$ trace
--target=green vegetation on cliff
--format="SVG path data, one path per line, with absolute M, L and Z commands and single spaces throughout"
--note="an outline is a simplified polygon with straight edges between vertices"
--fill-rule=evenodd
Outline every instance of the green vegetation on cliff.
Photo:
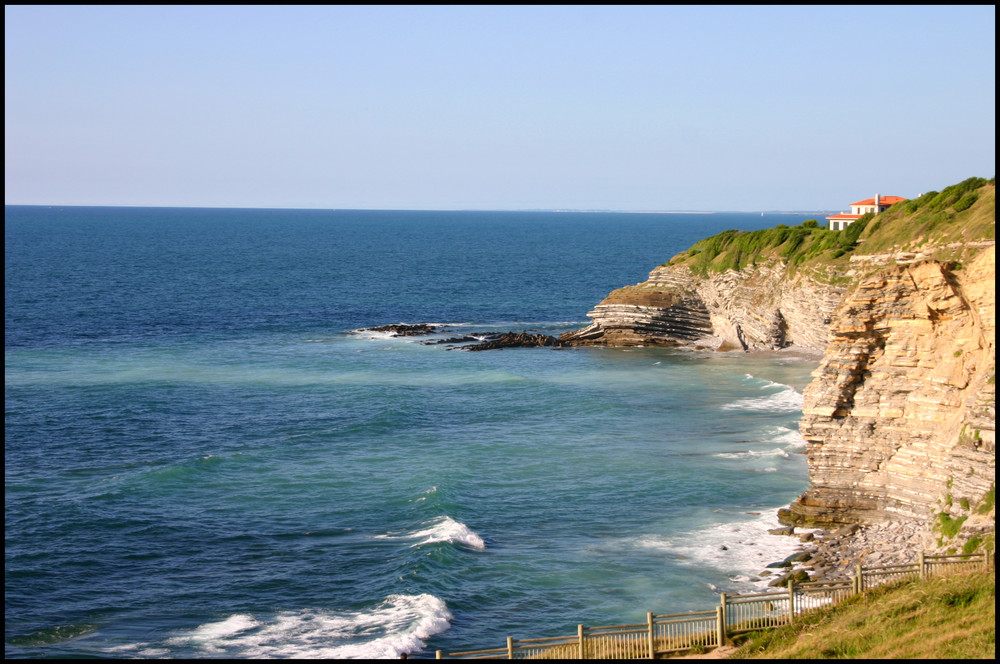
M 988 181 L 981 178 L 970 178 L 960 183 L 946 188 L 940 192 L 928 192 L 917 198 L 894 205 L 878 216 L 862 236 L 865 253 L 872 253 L 916 249 L 924 246 L 995 239 L 995 178 Z
M 801 659 L 832 658 L 863 659 L 958 659 L 995 657 L 995 573 L 991 570 L 961 573 L 879 587 L 834 606 L 806 613 L 793 624 L 774 630 L 752 633 L 731 658 Z
M 995 179 L 988 180 L 974 177 L 938 192 L 932 191 L 914 199 L 897 203 L 879 215 L 866 214 L 842 231 L 830 231 L 817 220 L 809 220 L 794 228 L 782 224 L 774 228 L 755 231 L 728 230 L 700 241 L 669 261 L 668 265 L 686 265 L 704 277 L 711 272 L 720 273 L 730 269 L 737 270 L 760 263 L 783 262 L 791 269 L 806 265 L 846 263 L 850 254 L 863 245 L 864 253 L 899 252 L 954 243 L 995 239 Z

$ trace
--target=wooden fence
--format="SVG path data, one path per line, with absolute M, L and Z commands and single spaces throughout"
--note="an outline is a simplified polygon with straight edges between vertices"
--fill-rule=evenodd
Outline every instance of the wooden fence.
M 788 624 L 803 613 L 826 605 L 838 603 L 853 595 L 882 584 L 907 579 L 922 579 L 945 569 L 965 568 L 989 568 L 993 559 L 992 553 L 985 552 L 976 554 L 932 555 L 921 553 L 916 563 L 865 568 L 857 564 L 853 579 L 843 581 L 790 583 L 786 588 L 760 593 L 733 595 L 721 594 L 719 604 L 714 610 L 660 615 L 649 612 L 645 623 L 587 627 L 578 624 L 576 634 L 570 636 L 523 639 L 507 637 L 506 647 L 447 653 L 436 651 L 436 658 L 493 659 L 637 659 L 696 649 L 708 650 L 723 645 L 727 637 Z

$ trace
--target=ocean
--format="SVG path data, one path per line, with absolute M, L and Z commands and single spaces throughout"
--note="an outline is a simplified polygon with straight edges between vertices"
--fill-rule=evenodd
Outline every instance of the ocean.
M 526 348 L 473 353 L 429 341 L 490 331 L 527 330 L 554 335 L 587 324 L 586 313 L 613 289 L 645 280 L 650 270 L 702 238 L 730 228 L 747 230 L 799 223 L 811 215 L 307 210 L 5 206 L 5 655 L 9 658 L 112 657 L 147 658 L 394 658 L 504 645 L 506 639 L 574 634 L 577 626 L 645 622 L 645 614 L 711 609 L 720 593 L 761 588 L 753 574 L 795 549 L 792 539 L 769 535 L 776 513 L 807 487 L 804 444 L 797 431 L 802 390 L 818 360 L 791 354 L 656 349 Z M 395 337 L 360 329 L 401 322 L 445 325 L 431 337 Z

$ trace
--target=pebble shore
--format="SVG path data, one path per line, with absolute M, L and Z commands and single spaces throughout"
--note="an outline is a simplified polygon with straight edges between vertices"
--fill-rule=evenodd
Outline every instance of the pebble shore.
M 855 568 L 859 562 L 866 567 L 910 563 L 917 561 L 921 549 L 925 547 L 926 532 L 924 523 L 914 520 L 898 520 L 869 526 L 849 525 L 833 530 L 788 527 L 776 529 L 771 533 L 798 537 L 802 543 L 801 551 L 781 561 L 777 561 L 758 574 L 759 579 L 773 578 L 769 585 L 778 586 L 785 585 L 789 579 L 819 581 L 847 580 L 853 577 Z

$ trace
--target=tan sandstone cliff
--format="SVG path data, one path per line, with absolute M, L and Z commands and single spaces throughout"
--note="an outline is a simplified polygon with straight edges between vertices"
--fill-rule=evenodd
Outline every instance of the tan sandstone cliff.
M 828 348 L 806 391 L 800 430 L 807 443 L 811 488 L 792 505 L 786 517 L 791 521 L 872 523 L 899 517 L 916 517 L 947 526 L 967 517 L 966 529 L 992 529 L 992 521 L 981 523 L 990 513 L 981 509 L 995 482 L 995 249 L 990 245 L 959 270 L 947 263 L 926 261 L 884 268 L 863 279 L 845 298 L 833 317 Z

